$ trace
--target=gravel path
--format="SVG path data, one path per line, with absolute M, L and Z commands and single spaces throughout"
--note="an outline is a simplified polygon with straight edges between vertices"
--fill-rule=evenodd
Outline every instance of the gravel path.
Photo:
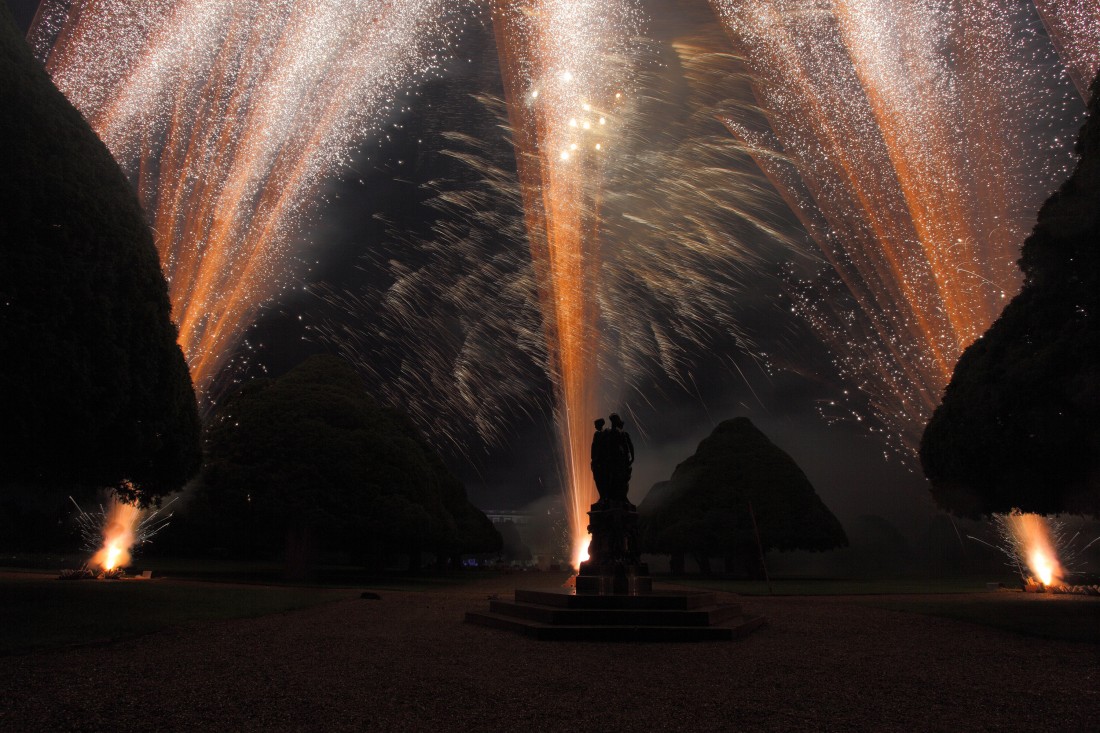
M 352 600 L 279 615 L 181 628 L 107 645 L 0 658 L 0 730 L 184 730 L 587 731 L 730 730 L 817 731 L 1100 730 L 1100 646 L 1040 640 L 955 621 L 876 609 L 845 597 L 743 598 L 747 612 L 766 615 L 769 626 L 738 642 L 694 644 L 603 644 L 533 641 L 517 635 L 464 624 L 463 612 L 486 607 L 488 596 L 546 582 L 537 576 L 510 576 L 436 592 L 380 592 L 382 601 Z

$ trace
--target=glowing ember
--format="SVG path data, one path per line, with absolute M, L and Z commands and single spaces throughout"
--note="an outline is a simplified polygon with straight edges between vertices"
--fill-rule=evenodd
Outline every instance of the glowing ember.
M 578 537 L 579 542 L 574 548 L 572 565 L 575 570 L 579 570 L 580 564 L 590 559 L 589 551 L 589 547 L 591 540 L 591 535 L 585 534 Z
M 92 558 L 90 564 L 105 571 L 111 571 L 128 566 L 131 559 L 131 550 L 136 538 L 136 529 L 141 519 L 142 510 L 135 505 L 125 503 L 114 496 L 106 515 L 106 520 L 102 530 L 103 544 Z

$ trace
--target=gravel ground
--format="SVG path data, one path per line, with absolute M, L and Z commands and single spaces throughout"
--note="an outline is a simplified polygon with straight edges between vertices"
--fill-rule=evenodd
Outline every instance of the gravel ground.
M 589 731 L 728 730 L 821 731 L 1100 730 L 1100 646 L 1036 639 L 956 621 L 876 609 L 846 597 L 741 598 L 747 612 L 767 616 L 768 626 L 737 642 L 686 644 L 606 644 L 533 641 L 514 634 L 463 624 L 465 610 L 486 608 L 489 594 L 508 596 L 513 588 L 546 585 L 546 576 L 510 576 L 441 591 L 381 592 L 382 600 L 350 600 L 279 615 L 185 627 L 112 644 L 0 658 L 0 730 L 403 730 L 462 731 L 585 730 Z M 983 599 L 1000 595 L 1007 602 L 1021 602 L 1022 594 L 983 594 Z

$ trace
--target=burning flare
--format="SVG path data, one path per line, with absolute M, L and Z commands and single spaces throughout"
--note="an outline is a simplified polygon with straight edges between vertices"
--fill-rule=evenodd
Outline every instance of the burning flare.
M 1041 515 L 1016 511 L 1001 517 L 1004 534 L 1009 541 L 1021 566 L 1026 566 L 1034 579 L 1047 586 L 1064 584 L 1065 572 L 1060 562 L 1055 539 L 1052 534 L 1047 520 Z
M 106 515 L 106 520 L 102 529 L 103 541 L 102 547 L 97 551 L 90 562 L 91 566 L 107 572 L 126 567 L 131 561 L 131 549 L 135 542 L 140 521 L 143 512 L 138 506 L 126 503 L 116 496 L 111 499 L 111 504 Z

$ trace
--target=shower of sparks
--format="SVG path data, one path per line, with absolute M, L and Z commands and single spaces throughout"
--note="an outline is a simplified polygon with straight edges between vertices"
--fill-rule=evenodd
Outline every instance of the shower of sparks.
M 803 292 L 796 306 L 833 347 L 840 373 L 859 388 L 884 436 L 900 452 L 911 455 L 963 349 L 985 330 L 1020 285 L 1014 262 L 1040 202 L 1069 170 L 1071 131 L 1079 122 L 1080 102 L 1060 79 L 1056 56 L 1045 43 L 1030 3 L 978 0 L 963 5 L 945 0 L 710 0 L 750 70 L 770 125 L 753 125 L 734 117 L 724 120 L 802 221 L 849 294 Z M 845 312 L 837 303 L 854 300 L 855 310 Z
M 740 325 L 746 299 L 737 295 L 769 279 L 762 271 L 761 241 L 793 253 L 792 228 L 780 215 L 782 203 L 747 155 L 728 144 L 728 134 L 715 117 L 755 105 L 720 32 L 682 39 L 667 50 L 663 64 L 645 54 L 634 79 L 647 93 L 628 104 L 630 122 L 615 132 L 616 153 L 604 160 L 600 220 L 600 272 L 591 295 L 599 304 L 597 369 L 603 395 L 621 395 L 626 414 L 637 400 L 660 400 L 657 390 L 697 391 L 692 375 L 702 353 L 724 353 L 732 381 L 740 381 L 738 361 L 765 361 Z M 435 179 L 427 186 L 434 223 L 426 237 L 392 229 L 389 244 L 366 254 L 364 268 L 385 270 L 389 276 L 383 290 L 312 287 L 336 315 L 310 316 L 309 330 L 357 365 L 381 400 L 406 411 L 438 447 L 473 458 L 480 446 L 500 446 L 510 439 L 509 427 L 517 419 L 547 412 L 547 351 L 524 219 L 523 196 L 517 181 L 504 101 L 484 95 L 460 103 L 469 132 L 444 133 L 445 154 L 476 175 L 476 181 Z M 644 425 L 632 419 L 631 431 L 644 432 Z
M 177 499 L 172 500 L 158 509 L 144 510 L 137 505 L 126 502 L 113 494 L 108 505 L 101 505 L 97 512 L 86 512 L 70 497 L 77 509 L 76 522 L 84 544 L 84 549 L 93 555 L 89 565 L 105 572 L 120 570 L 130 564 L 132 551 L 139 548 L 168 526 L 173 514 L 163 514 Z
M 1045 586 L 1062 585 L 1068 573 L 1060 557 L 1072 555 L 1071 542 L 1065 538 L 1064 526 L 1059 520 L 1032 513 L 1025 513 L 1015 510 L 1007 514 L 994 514 L 993 521 L 1001 541 L 999 548 L 1009 559 L 1009 565 L 1017 570 L 1024 581 L 1034 580 Z
M 1035 0 L 1035 5 L 1068 72 L 1082 97 L 1086 97 L 1089 85 L 1100 67 L 1100 3 L 1095 0 Z
M 647 91 L 622 103 L 614 135 L 614 152 L 603 160 L 599 218 L 599 271 L 588 296 L 598 303 L 597 342 L 585 345 L 592 350 L 606 412 L 615 398 L 633 433 L 644 437 L 645 426 L 630 416 L 637 401 L 661 400 L 666 389 L 696 394 L 692 373 L 702 354 L 723 353 L 732 381 L 741 381 L 739 361 L 767 370 L 766 362 L 741 327 L 740 319 L 750 308 L 738 294 L 769 279 L 761 269 L 761 241 L 789 253 L 796 247 L 781 202 L 749 157 L 728 143 L 728 134 L 716 118 L 756 104 L 723 34 L 713 29 L 660 48 L 652 44 L 640 51 L 633 84 Z M 477 176 L 456 175 L 457 180 L 435 179 L 427 186 L 434 223 L 426 236 L 391 230 L 392 245 L 366 255 L 364 267 L 388 271 L 387 285 L 379 290 L 315 288 L 334 315 L 310 317 L 310 329 L 356 364 L 382 400 L 405 409 L 437 445 L 473 458 L 479 445 L 498 446 L 511 440 L 510 424 L 551 410 L 547 340 L 524 218 L 524 201 L 508 139 L 514 139 L 504 101 L 485 95 L 459 102 L 467 132 L 445 133 L 446 154 Z M 573 513 L 569 515 L 570 533 L 577 531 Z M 566 476 L 562 486 L 569 500 L 571 489 Z M 591 422 L 582 424 L 586 444 Z M 570 555 L 579 550 L 571 539 Z
M 57 85 L 89 121 L 133 181 L 151 220 L 179 329 L 179 341 L 189 361 L 197 390 L 204 395 L 262 306 L 289 287 L 295 241 L 326 177 L 390 114 L 403 108 L 397 97 L 404 86 L 440 68 L 443 55 L 461 20 L 456 4 L 445 0 L 152 0 L 124 2 L 45 0 L 30 38 Z
M 567 510 L 572 521 L 576 561 L 587 534 L 586 510 L 596 497 L 587 459 L 591 420 L 600 410 L 597 375 L 599 305 L 595 297 L 600 266 L 599 219 L 603 157 L 614 153 L 617 115 L 633 91 L 631 78 L 633 49 L 641 18 L 634 0 L 493 0 L 491 8 L 514 141 L 528 234 L 556 398 L 556 414 L 566 485 Z

